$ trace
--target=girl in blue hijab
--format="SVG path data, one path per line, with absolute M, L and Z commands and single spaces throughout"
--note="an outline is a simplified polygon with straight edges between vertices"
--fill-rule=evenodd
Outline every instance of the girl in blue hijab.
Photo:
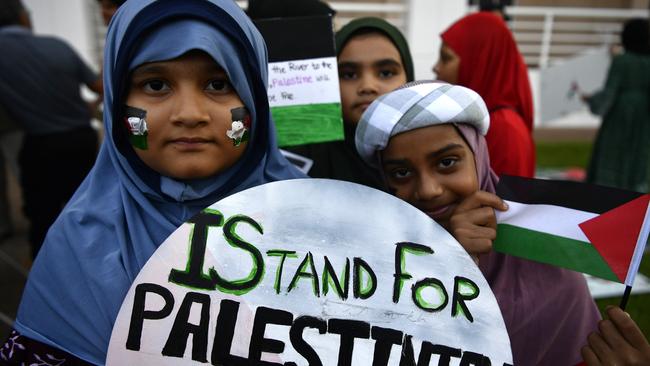
M 18 364 L 44 361 L 56 364 L 104 364 L 112 328 L 123 300 L 133 280 L 160 244 L 180 225 L 202 209 L 233 193 L 268 182 L 301 177 L 300 173 L 282 157 L 278 150 L 267 98 L 267 55 L 263 38 L 233 0 L 138 0 L 126 2 L 115 15 L 109 27 L 105 48 L 104 75 L 105 137 L 96 164 L 48 233 L 42 250 L 35 262 L 25 289 L 12 335 L 0 352 L 0 360 Z

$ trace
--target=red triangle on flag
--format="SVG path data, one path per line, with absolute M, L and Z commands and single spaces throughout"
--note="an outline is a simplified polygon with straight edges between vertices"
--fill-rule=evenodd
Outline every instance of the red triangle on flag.
M 619 279 L 621 283 L 625 283 L 628 269 L 634 253 L 650 200 L 650 194 L 646 194 L 580 224 L 581 229 Z

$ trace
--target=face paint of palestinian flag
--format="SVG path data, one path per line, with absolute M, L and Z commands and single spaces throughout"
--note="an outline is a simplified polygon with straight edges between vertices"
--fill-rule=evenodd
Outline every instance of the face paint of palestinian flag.
M 589 274 L 631 286 L 638 270 L 650 229 L 649 210 L 650 195 L 576 182 L 544 180 L 505 176 L 500 179 L 496 193 L 509 204 L 509 211 L 497 213 L 497 239 L 493 242 L 496 251 Z

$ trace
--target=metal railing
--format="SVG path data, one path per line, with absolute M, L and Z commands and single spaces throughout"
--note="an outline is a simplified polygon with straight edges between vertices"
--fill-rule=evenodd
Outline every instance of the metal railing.
M 625 20 L 637 17 L 648 18 L 648 9 L 629 9 L 558 7 L 514 6 L 506 9 L 507 13 L 512 16 L 511 27 L 521 52 L 528 66 L 534 68 L 544 68 L 558 61 L 580 54 L 589 49 L 618 44 L 620 31 Z M 357 16 L 372 15 L 381 16 L 399 28 L 404 30 L 409 8 L 405 1 L 401 3 L 367 2 L 348 2 L 330 1 L 329 4 L 338 12 L 337 21 L 340 27 Z M 470 7 L 469 12 L 476 11 L 476 7 Z
M 528 66 L 532 68 L 543 68 L 562 60 L 580 54 L 589 49 L 617 44 L 622 24 L 626 19 L 637 17 L 648 18 L 648 9 L 625 9 L 556 7 L 514 6 L 506 8 L 506 12 L 513 17 L 510 24 L 521 52 Z M 327 1 L 330 6 L 337 11 L 336 24 L 340 27 L 355 18 L 369 15 L 382 17 L 397 27 L 404 31 L 406 27 L 405 20 L 411 10 L 405 0 L 390 0 L 382 2 Z M 248 0 L 240 0 L 236 3 L 243 8 L 247 8 Z M 105 28 L 99 27 L 98 38 L 103 39 Z M 100 40 L 97 45 L 99 50 L 104 45 Z M 476 11 L 476 7 L 469 7 L 469 12 Z M 99 22 L 98 12 L 95 12 L 96 21 Z
M 601 8 L 597 9 L 583 8 L 522 6 L 506 8 L 506 12 L 513 17 L 511 26 L 521 52 L 530 67 L 544 68 L 553 63 L 581 53 L 588 49 L 614 45 L 619 42 L 619 35 L 623 22 L 627 19 L 638 17 L 647 18 L 649 14 L 647 9 L 613 9 Z
M 370 2 L 338 1 L 326 1 L 334 10 L 342 12 L 361 13 L 373 13 L 377 12 L 384 13 L 406 13 L 408 8 L 403 2 Z M 247 8 L 248 1 L 243 1 L 236 1 L 239 6 L 243 8 Z

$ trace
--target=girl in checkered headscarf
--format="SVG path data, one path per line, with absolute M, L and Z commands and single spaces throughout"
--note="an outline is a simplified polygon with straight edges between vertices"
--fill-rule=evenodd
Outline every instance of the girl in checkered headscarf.
M 584 278 L 578 273 L 493 252 L 492 243 L 496 236 L 496 220 L 494 210 L 507 210 L 505 203 L 494 194 L 498 179 L 491 168 L 485 136 L 489 126 L 489 113 L 483 100 L 478 94 L 468 88 L 437 82 L 413 82 L 379 98 L 363 113 L 356 132 L 356 146 L 361 158 L 382 173 L 387 187 L 393 194 L 417 207 L 450 232 L 478 263 L 498 301 L 510 337 L 515 365 L 576 365 L 581 359 L 580 350 L 590 332 L 597 328 L 598 311 L 588 291 Z

